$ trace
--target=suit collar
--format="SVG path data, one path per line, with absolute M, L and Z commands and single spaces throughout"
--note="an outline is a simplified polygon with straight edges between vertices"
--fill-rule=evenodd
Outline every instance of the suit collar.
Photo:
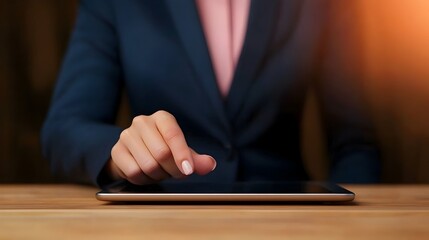
M 201 84 L 215 110 L 222 119 L 222 122 L 225 128 L 229 129 L 230 122 L 237 117 L 244 102 L 249 89 L 262 69 L 271 38 L 276 25 L 275 22 L 278 16 L 280 4 L 286 4 L 291 21 L 297 10 L 300 1 L 262 0 L 252 0 L 250 10 L 247 30 L 241 53 L 229 93 L 225 102 L 223 100 L 218 88 L 211 60 L 196 5 L 194 0 L 166 0 L 166 5 L 169 10 L 177 30 L 178 35 L 193 67 L 195 72 L 197 84 Z
M 256 78 L 258 73 L 262 66 L 261 65 L 267 49 L 270 38 L 275 25 L 276 13 L 276 7 L 278 4 L 277 0 L 252 0 L 249 15 L 247 30 L 239 60 L 236 67 L 235 72 L 229 93 L 226 100 L 226 105 L 228 117 L 232 120 L 236 117 L 244 103 L 246 95 L 251 85 Z
M 220 118 L 224 129 L 221 131 L 229 131 L 230 127 L 225 112 L 223 101 L 218 88 L 208 49 L 196 5 L 194 0 L 166 0 L 165 2 L 177 31 L 178 36 L 192 66 L 195 73 L 195 84 L 200 85 L 206 93 L 210 102 L 214 109 L 214 110 Z

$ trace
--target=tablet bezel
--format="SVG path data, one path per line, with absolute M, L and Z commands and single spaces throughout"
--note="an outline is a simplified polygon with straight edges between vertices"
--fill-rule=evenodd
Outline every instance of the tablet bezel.
M 321 192 L 317 193 L 313 192 L 291 192 L 283 193 L 279 192 L 275 193 L 238 193 L 224 192 L 198 193 L 192 192 L 188 193 L 182 192 L 165 192 L 161 193 L 157 192 L 123 192 L 120 190 L 126 186 L 104 189 L 96 193 L 96 198 L 101 201 L 118 202 L 349 202 L 355 200 L 355 193 L 337 184 L 329 182 L 288 182 L 280 184 L 313 184 L 325 188 L 329 192 Z M 164 183 L 167 184 L 182 184 L 182 186 L 188 186 L 192 189 L 192 184 L 205 184 L 203 183 L 190 183 L 184 182 L 182 183 Z M 247 184 L 271 184 L 268 186 L 272 187 L 273 183 L 268 182 L 264 183 L 256 183 L 248 182 Z M 230 183 L 233 184 L 244 184 L 242 183 Z

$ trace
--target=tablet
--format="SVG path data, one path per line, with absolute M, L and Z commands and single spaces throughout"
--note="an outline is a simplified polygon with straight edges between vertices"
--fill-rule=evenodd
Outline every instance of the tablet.
M 216 183 L 173 182 L 138 186 L 136 185 L 127 185 L 105 189 L 96 193 L 96 199 L 103 201 L 118 201 L 125 202 L 129 201 L 136 202 L 178 202 L 182 201 L 195 202 L 214 202 L 218 201 L 227 202 L 235 201 L 236 202 L 268 202 L 272 201 L 279 202 L 342 202 L 354 200 L 355 194 L 347 189 L 337 184 L 328 182 L 250 182 Z

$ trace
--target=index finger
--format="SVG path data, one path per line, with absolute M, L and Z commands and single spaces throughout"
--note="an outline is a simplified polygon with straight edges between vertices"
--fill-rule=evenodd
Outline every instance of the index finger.
M 167 112 L 163 111 L 159 111 L 154 114 L 155 118 L 156 125 L 161 135 L 170 149 L 176 164 L 179 169 L 183 174 L 188 175 L 192 174 L 194 171 L 194 165 L 192 157 L 191 152 L 187 143 L 184 135 L 174 116 Z

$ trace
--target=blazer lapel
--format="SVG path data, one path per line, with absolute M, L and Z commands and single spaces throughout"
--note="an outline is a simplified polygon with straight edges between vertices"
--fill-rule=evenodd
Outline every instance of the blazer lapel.
M 177 33 L 193 67 L 196 74 L 196 84 L 202 84 L 202 86 L 206 92 L 211 103 L 221 119 L 223 126 L 227 129 L 229 129 L 229 124 L 225 112 L 222 99 L 217 85 L 208 49 L 196 5 L 194 0 L 166 0 L 165 3 L 170 12 L 173 21 L 177 30 Z
M 297 12 L 301 4 L 301 0 L 252 0 L 247 29 L 242 51 L 236 69 L 232 84 L 228 95 L 225 102 L 223 100 L 218 88 L 209 53 L 199 16 L 194 0 L 164 0 L 177 30 L 177 33 L 193 67 L 196 74 L 196 84 L 201 84 L 217 114 L 220 118 L 224 129 L 230 132 L 230 122 L 237 117 L 246 99 L 247 93 L 252 84 L 258 77 L 258 75 L 262 69 L 269 45 L 272 36 L 276 26 L 276 21 L 278 17 L 280 4 L 286 4 L 285 8 L 286 12 L 281 13 L 286 14 L 290 21 L 296 21 Z M 294 24 L 290 24 L 290 30 L 292 32 Z
M 246 99 L 246 95 L 253 82 L 258 78 L 258 75 L 262 69 L 267 54 L 270 41 L 276 26 L 276 21 L 279 13 L 280 4 L 287 4 L 287 12 L 281 14 L 287 14 L 287 16 L 291 21 L 295 21 L 296 13 L 298 10 L 300 0 L 297 1 L 293 0 L 284 1 L 278 0 L 252 0 L 248 23 L 247 31 L 240 58 L 237 65 L 236 70 L 226 103 L 226 108 L 229 119 L 236 119 Z

